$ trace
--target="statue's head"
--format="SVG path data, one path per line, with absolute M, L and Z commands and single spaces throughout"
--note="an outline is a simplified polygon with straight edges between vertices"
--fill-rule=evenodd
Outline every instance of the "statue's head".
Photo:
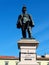
M 25 13 L 26 13 L 26 6 L 23 6 L 22 8 L 22 12 Z

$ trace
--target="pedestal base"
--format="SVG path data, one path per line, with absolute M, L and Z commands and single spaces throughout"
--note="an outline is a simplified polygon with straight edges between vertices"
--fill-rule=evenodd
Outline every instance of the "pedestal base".
M 19 65 L 40 65 L 36 62 L 32 62 L 26 61 L 22 62 L 22 61 L 17 64 Z
M 18 65 L 39 65 L 36 60 L 36 49 L 38 46 L 39 42 L 37 40 L 33 39 L 20 39 L 22 40 L 18 41 L 18 47 L 20 50 L 20 54 L 19 59 L 20 57 L 20 63 L 19 61 Z

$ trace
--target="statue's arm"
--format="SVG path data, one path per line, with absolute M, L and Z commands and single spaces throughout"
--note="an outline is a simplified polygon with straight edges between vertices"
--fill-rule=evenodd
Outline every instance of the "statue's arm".
M 34 22 L 31 16 L 29 14 L 30 24 L 33 28 L 34 26 Z
M 17 25 L 16 23 L 17 28 L 20 28 L 21 26 L 21 15 L 18 16 Z
M 21 17 L 21 15 L 19 15 L 18 18 L 17 23 L 20 21 Z

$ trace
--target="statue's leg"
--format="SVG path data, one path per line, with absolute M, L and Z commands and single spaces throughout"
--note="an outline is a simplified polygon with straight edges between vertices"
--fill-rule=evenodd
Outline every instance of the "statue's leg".
M 31 27 L 27 27 L 29 28 L 27 29 L 29 38 L 33 38 L 32 37 Z
M 26 29 L 23 29 L 22 27 L 22 34 L 23 38 L 26 38 Z

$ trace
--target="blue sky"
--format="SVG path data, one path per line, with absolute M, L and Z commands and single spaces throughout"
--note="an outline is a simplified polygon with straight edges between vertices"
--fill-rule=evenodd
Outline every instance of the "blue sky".
M 49 54 L 49 0 L 0 0 L 0 56 L 4 56 L 2 55 L 9 56 L 19 56 L 18 43 L 17 45 L 18 40 L 20 40 L 22 36 L 21 32 L 21 28 L 20 30 L 16 28 L 16 24 L 19 14 L 23 13 L 21 11 L 23 5 L 25 4 L 27 8 L 27 12 L 31 15 L 33 20 L 34 20 L 35 27 L 33 28 L 32 29 L 32 36 L 35 38 L 37 38 L 35 39 L 39 41 L 39 45 L 37 49 L 37 53 L 38 55 L 42 55 Z

